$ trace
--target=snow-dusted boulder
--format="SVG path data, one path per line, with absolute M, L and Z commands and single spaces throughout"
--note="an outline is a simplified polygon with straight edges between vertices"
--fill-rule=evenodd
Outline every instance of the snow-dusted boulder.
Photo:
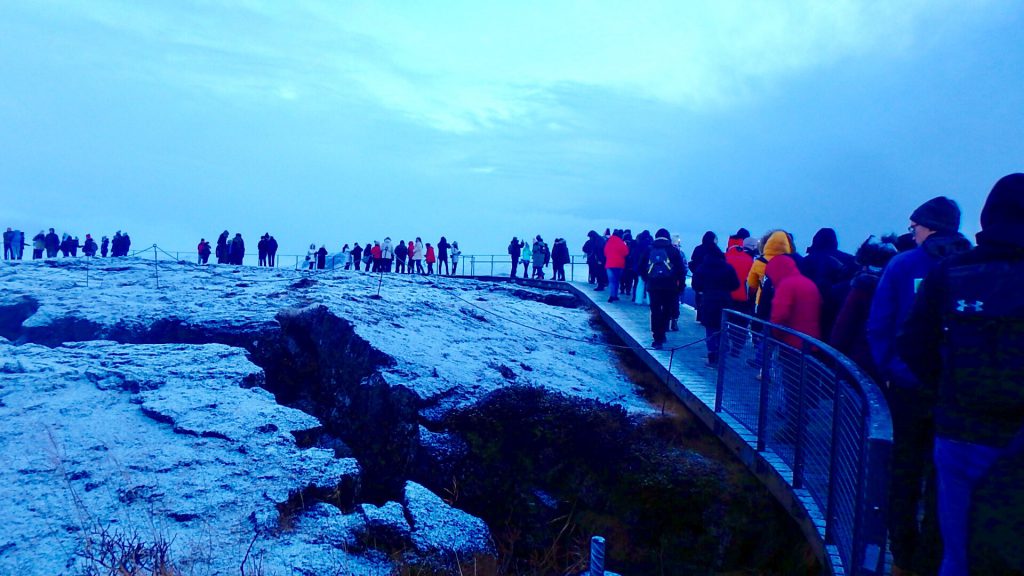
M 450 506 L 441 498 L 420 484 L 410 481 L 405 486 L 403 502 L 411 523 L 412 531 L 412 541 L 417 551 L 425 557 L 440 556 L 449 561 L 467 560 L 477 555 L 493 555 L 495 551 L 490 531 L 484 522 L 480 519 Z

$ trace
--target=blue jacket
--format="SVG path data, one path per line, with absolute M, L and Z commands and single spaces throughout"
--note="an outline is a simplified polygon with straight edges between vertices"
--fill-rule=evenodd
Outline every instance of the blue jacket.
M 893 257 L 883 272 L 873 298 L 867 325 L 867 335 L 872 355 L 883 378 L 895 386 L 915 388 L 920 385 L 918 379 L 898 354 L 896 345 L 897 337 L 911 312 L 919 285 L 926 275 L 946 256 L 967 251 L 971 247 L 969 241 L 960 234 L 944 234 L 936 233 L 927 239 L 921 246 Z

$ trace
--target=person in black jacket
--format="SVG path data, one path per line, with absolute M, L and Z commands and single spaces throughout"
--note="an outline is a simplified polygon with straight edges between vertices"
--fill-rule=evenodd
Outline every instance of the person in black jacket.
M 278 243 L 274 237 L 268 234 L 267 247 L 268 267 L 276 267 L 276 256 L 278 249 Z
M 362 263 L 363 250 L 360 246 L 358 242 L 356 242 L 351 252 L 353 263 L 356 271 L 359 271 Z
M 565 273 L 564 266 L 570 263 L 570 257 L 566 242 L 564 238 L 555 238 L 551 253 L 551 259 L 553 266 L 553 279 L 557 281 L 565 281 Z
M 705 328 L 709 365 L 717 365 L 719 351 L 722 311 L 733 303 L 731 292 L 739 288 L 740 284 L 734 268 L 726 262 L 724 253 L 714 244 L 709 244 L 702 253 L 702 265 L 693 272 L 692 285 L 695 292 L 702 294 L 700 301 L 700 322 Z
M 260 239 L 257 244 L 258 256 L 258 266 L 267 266 L 268 245 L 267 247 L 269 234 L 264 234 Z
M 408 254 L 408 248 L 404 240 L 399 240 L 399 241 L 394 248 L 395 262 L 395 269 L 396 273 L 406 273 L 406 261 Z
M 823 298 L 821 318 L 822 335 L 830 334 L 837 315 L 842 304 L 843 289 L 857 272 L 858 268 L 854 256 L 839 250 L 837 236 L 833 228 L 821 228 L 814 236 L 811 245 L 806 249 L 807 255 L 798 262 L 800 271 L 814 282 Z
M 236 233 L 229 246 L 229 259 L 231 264 L 238 265 L 242 265 L 245 254 L 245 246 L 244 241 L 240 233 Z
M 664 228 L 657 230 L 655 241 L 642 257 L 639 271 L 647 286 L 651 304 L 651 328 L 653 336 L 652 348 L 661 349 L 665 343 L 669 322 L 673 317 L 673 303 L 677 314 L 680 288 L 685 285 L 686 267 L 685 261 L 680 253 L 672 244 L 669 232 Z
M 326 248 L 322 245 L 316 253 L 316 269 L 322 270 L 326 268 L 326 259 L 328 252 Z
M 1024 275 L 1024 174 L 1018 173 L 1000 178 L 989 194 L 981 214 L 982 231 L 977 235 L 977 248 L 947 258 L 936 265 L 921 283 L 911 312 L 897 341 L 898 353 L 925 387 L 939 392 L 934 411 L 935 434 L 934 460 L 939 481 L 939 515 L 943 546 L 942 574 L 968 574 L 968 524 L 974 489 L 998 460 L 1024 456 L 1024 303 L 1019 294 Z M 1020 508 L 1003 504 L 1004 513 L 1019 518 Z
M 594 290 L 601 291 L 606 287 L 608 281 L 605 266 L 604 248 L 606 239 L 593 230 L 588 233 L 588 240 L 585 245 L 585 250 L 590 275 L 593 277 L 597 285 Z
M 61 240 L 56 234 L 53 228 L 50 228 L 48 233 L 44 239 L 47 258 L 53 258 L 57 256 L 57 253 L 61 244 Z
M 701 244 L 697 245 L 692 251 L 689 263 L 689 270 L 695 272 L 701 267 L 708 252 L 714 250 L 721 251 L 717 245 L 717 235 L 712 231 L 706 231 L 702 238 Z M 701 291 L 694 287 L 695 298 L 696 320 L 701 323 L 702 315 L 702 309 L 701 305 L 702 297 Z
M 520 258 L 523 242 L 519 241 L 517 237 L 514 236 L 511 241 L 507 249 L 507 251 L 511 259 L 511 271 L 510 278 L 517 278 L 517 270 Z
M 445 275 L 450 275 L 449 260 L 449 249 L 450 245 L 443 235 L 436 246 L 437 250 L 437 273 L 441 275 L 441 268 L 444 267 Z

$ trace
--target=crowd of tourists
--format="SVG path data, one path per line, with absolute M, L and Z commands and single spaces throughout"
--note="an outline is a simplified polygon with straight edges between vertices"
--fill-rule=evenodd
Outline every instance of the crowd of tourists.
M 945 197 L 930 198 L 910 214 L 907 234 L 868 237 L 852 255 L 839 250 L 835 230 L 822 227 L 801 255 L 792 234 L 777 228 L 755 239 L 744 228 L 729 237 L 723 250 L 714 231 L 706 232 L 687 260 L 666 229 L 658 230 L 652 242 L 645 231 L 633 239 L 627 229 L 602 236 L 592 232 L 585 248 L 597 291 L 609 286 L 609 302 L 617 301 L 621 292 L 635 300 L 644 288 L 650 298 L 654 348 L 664 345 L 666 331 L 677 328 L 679 302 L 691 270 L 698 320 L 705 328 L 709 364 L 718 362 L 722 318 L 724 308 L 738 310 L 826 342 L 850 357 L 879 383 L 888 401 L 893 427 L 888 522 L 894 574 L 968 575 L 969 522 L 973 491 L 997 462 L 1018 470 L 1024 462 L 1024 305 L 1015 292 L 1024 282 L 1024 174 L 1010 174 L 997 182 L 985 202 L 976 247 L 959 232 L 961 215 L 957 202 Z M 799 347 L 800 337 L 780 332 L 780 341 Z M 1019 507 L 1011 520 L 1019 528 Z
M 112 239 L 104 235 L 98 243 L 90 234 L 85 234 L 84 242 L 77 237 L 65 232 L 58 236 L 54 228 L 49 228 L 48 232 L 42 230 L 28 242 L 23 231 L 8 227 L 3 234 L 3 260 L 23 260 L 26 249 L 31 249 L 32 260 L 47 258 L 68 257 L 77 257 L 80 249 L 84 256 L 93 257 L 114 257 L 127 256 L 130 250 L 131 240 L 128 234 L 117 230 Z
M 929 199 L 910 214 L 907 233 L 867 237 L 853 255 L 842 251 L 833 228 L 820 228 L 802 255 L 792 233 L 775 228 L 755 238 L 744 227 L 728 237 L 723 249 L 715 232 L 708 230 L 686 259 L 680 238 L 664 228 L 634 234 L 628 229 L 590 230 L 582 247 L 594 291 L 607 291 L 610 304 L 625 299 L 650 306 L 652 348 L 664 348 L 667 332 L 679 330 L 680 305 L 691 276 L 698 322 L 705 328 L 708 364 L 718 363 L 721 346 L 731 345 L 720 337 L 723 310 L 731 309 L 794 331 L 776 335 L 781 342 L 799 346 L 797 332 L 826 342 L 856 362 L 884 391 L 892 417 L 893 431 L 888 520 L 894 574 L 968 574 L 968 520 L 973 489 L 999 460 L 1024 456 L 1024 305 L 1013 292 L 1024 283 L 1024 174 L 1010 174 L 997 182 L 985 202 L 976 247 L 959 232 L 961 215 L 957 202 L 942 196 Z M 379 273 L 456 275 L 461 255 L 459 245 L 443 237 L 435 245 L 420 239 L 346 244 L 336 256 L 342 269 Z M 78 256 L 126 256 L 132 242 L 121 230 L 97 243 L 89 233 L 81 244 L 77 236 L 41 231 L 28 241 L 23 232 L 9 228 L 3 233 L 4 259 L 22 259 L 25 247 L 32 249 L 32 259 Z M 539 234 L 530 240 L 513 237 L 508 246 L 512 277 L 543 279 L 550 264 L 553 280 L 564 281 L 570 254 L 565 238 L 556 238 L 550 248 Z M 201 265 L 215 254 L 218 263 L 241 265 L 246 252 L 242 236 L 223 231 L 213 246 L 203 238 L 197 248 Z M 258 266 L 276 266 L 277 240 L 267 232 L 258 243 Z M 303 267 L 325 269 L 329 250 L 311 243 Z M 924 497 L 937 486 L 937 500 Z M 941 555 L 941 569 L 928 564 Z

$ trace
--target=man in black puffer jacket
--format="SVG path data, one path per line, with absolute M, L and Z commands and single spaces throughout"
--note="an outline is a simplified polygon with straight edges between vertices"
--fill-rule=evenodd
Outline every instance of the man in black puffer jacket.
M 641 258 L 639 273 L 646 283 L 650 297 L 651 325 L 653 339 L 652 348 L 661 349 L 665 343 L 669 322 L 678 311 L 678 300 L 681 287 L 685 286 L 685 281 L 687 270 L 685 262 L 677 248 L 672 244 L 669 232 L 663 228 L 657 231 L 655 241 Z
M 923 385 L 939 392 L 934 412 L 935 434 L 934 458 L 939 482 L 939 514 L 943 545 L 942 574 L 968 574 L 968 523 L 974 489 L 998 460 L 1018 458 L 1024 453 L 1024 300 L 1020 296 L 1024 275 L 1024 174 L 1017 173 L 1001 178 L 992 189 L 981 214 L 982 231 L 977 236 L 978 246 L 970 251 L 950 257 L 938 264 L 922 282 L 912 311 L 898 340 L 898 352 Z M 1004 505 L 1004 513 L 1019 520 L 1020 505 Z M 983 540 L 991 536 L 987 532 L 974 539 Z

